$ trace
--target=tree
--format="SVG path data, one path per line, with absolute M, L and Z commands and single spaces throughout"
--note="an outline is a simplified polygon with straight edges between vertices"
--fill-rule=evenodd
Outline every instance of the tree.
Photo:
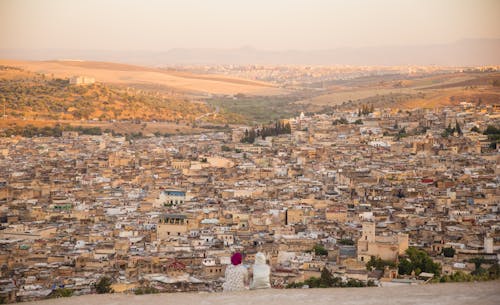
M 471 129 L 471 133 L 472 132 L 480 133 L 480 131 L 478 127 L 477 126 L 473 126 Z
M 105 276 L 103 278 L 102 276 L 96 284 L 95 283 L 96 292 L 99 294 L 112 293 L 113 291 L 113 289 L 111 287 L 111 279 Z
M 455 249 L 454 249 L 450 247 L 446 247 L 448 248 L 443 248 L 442 252 L 445 257 L 454 257 L 455 253 Z
M 500 142 L 500 127 L 496 127 L 492 125 L 488 125 L 484 132 L 482 133 L 485 135 L 487 135 L 488 139 L 490 142 L 490 148 L 491 148 L 495 149 L 498 142 L 499 144 Z
M 394 267 L 397 265 L 394 262 L 390 261 L 382 260 L 380 257 L 376 258 L 373 256 L 372 255 L 370 259 L 366 264 L 367 270 L 371 270 L 373 266 L 376 270 L 384 270 L 385 266 Z
M 348 124 L 348 122 L 346 118 L 342 117 L 342 118 L 334 120 L 332 123 L 334 125 L 343 125 Z
M 317 255 L 328 255 L 328 251 L 324 248 L 325 247 L 319 244 L 318 244 L 313 247 L 314 254 L 315 253 Z
M 406 259 L 401 259 L 398 266 L 398 273 L 400 274 L 404 274 L 409 275 L 414 270 L 410 261 Z
M 345 238 L 341 239 L 338 241 L 337 242 L 338 244 L 343 245 L 354 245 L 354 241 L 352 239 L 348 239 Z
M 311 288 L 319 288 L 321 286 L 321 282 L 320 278 L 315 277 L 311 277 L 303 282 Z
M 441 266 L 437 263 L 434 263 L 431 257 L 423 250 L 418 249 L 414 247 L 409 247 L 406 251 L 406 257 L 400 257 L 400 260 L 398 268 L 398 272 L 401 274 L 411 274 L 413 271 L 417 275 L 423 272 L 434 273 L 437 277 L 440 273 Z
M 52 292 L 50 295 L 51 298 L 70 297 L 73 295 L 73 290 L 66 288 L 59 288 L 57 289 L 52 291 Z
M 462 135 L 462 131 L 460 126 L 458 122 L 458 121 L 456 122 L 455 131 L 460 135 Z
M 320 285 L 326 287 L 332 287 L 334 283 L 334 278 L 331 272 L 325 267 L 322 268 L 320 279 Z

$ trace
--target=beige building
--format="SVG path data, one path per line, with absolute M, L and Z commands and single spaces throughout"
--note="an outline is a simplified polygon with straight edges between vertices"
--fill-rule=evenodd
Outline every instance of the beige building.
M 188 225 L 189 221 L 186 215 L 178 214 L 167 214 L 163 215 L 158 224 L 157 229 L 157 235 L 159 240 L 163 240 L 168 239 L 171 237 L 180 236 L 183 234 L 188 232 Z
M 395 261 L 399 255 L 402 255 L 408 248 L 408 234 L 398 233 L 397 235 L 383 236 L 376 236 L 375 223 L 373 222 L 363 222 L 362 235 L 357 244 L 357 251 L 358 261 L 365 262 L 370 260 L 371 256 L 378 257 L 384 260 L 388 260 Z

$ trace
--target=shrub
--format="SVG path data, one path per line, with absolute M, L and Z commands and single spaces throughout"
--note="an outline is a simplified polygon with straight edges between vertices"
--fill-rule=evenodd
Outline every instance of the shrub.
M 451 248 L 443 248 L 442 252 L 445 257 L 453 257 L 455 254 L 455 249 Z
M 58 288 L 51 293 L 50 297 L 53 298 L 67 297 L 71 297 L 73 294 L 73 290 L 66 288 Z
M 385 266 L 394 267 L 397 265 L 394 262 L 390 261 L 383 260 L 380 258 L 376 258 L 373 256 L 372 255 L 370 259 L 366 264 L 366 266 L 368 270 L 371 270 L 372 267 L 378 270 L 384 270 Z
M 328 251 L 324 248 L 325 247 L 319 244 L 318 244 L 313 247 L 313 250 L 315 254 L 320 256 L 324 255 L 328 255 Z
M 354 241 L 350 239 L 341 239 L 336 243 L 343 245 L 354 245 Z
M 95 284 L 96 292 L 99 294 L 112 293 L 113 291 L 113 289 L 111 287 L 111 279 L 107 277 L 103 276 L 105 277 L 101 277 L 97 283 Z

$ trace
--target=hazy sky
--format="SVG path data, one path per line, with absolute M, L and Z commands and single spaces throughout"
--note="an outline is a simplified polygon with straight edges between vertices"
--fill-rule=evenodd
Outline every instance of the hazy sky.
M 326 49 L 346 46 L 351 47 L 448 43 L 465 38 L 500 38 L 500 0 L 185 0 L 30 0 L 0 0 L 0 48 L 43 49 L 54 48 L 96 50 L 144 50 L 159 51 L 174 48 L 235 48 L 246 46 L 269 50 L 303 49 Z

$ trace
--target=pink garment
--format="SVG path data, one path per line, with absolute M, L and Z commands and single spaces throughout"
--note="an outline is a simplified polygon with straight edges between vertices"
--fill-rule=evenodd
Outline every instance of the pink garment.
M 237 265 L 238 265 L 242 263 L 242 257 L 241 253 L 237 252 L 235 253 L 231 256 L 231 263 L 236 266 Z

